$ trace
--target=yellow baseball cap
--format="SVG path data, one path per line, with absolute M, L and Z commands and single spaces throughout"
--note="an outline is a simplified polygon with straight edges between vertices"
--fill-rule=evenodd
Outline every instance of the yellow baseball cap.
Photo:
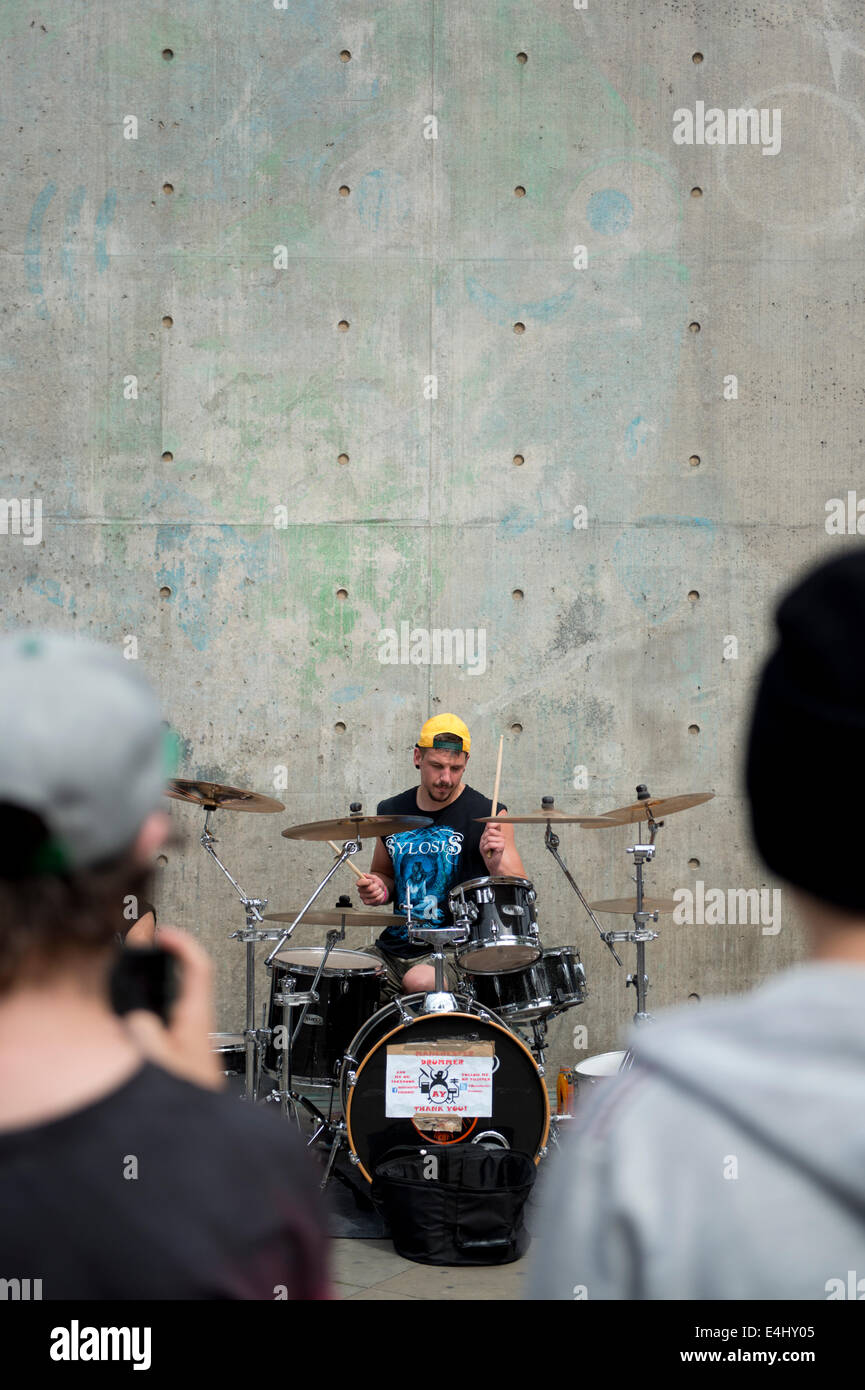
M 422 727 L 417 746 L 421 748 L 439 748 L 456 752 L 462 751 L 469 755 L 471 742 L 470 733 L 465 723 L 453 714 L 446 713 L 430 718 Z

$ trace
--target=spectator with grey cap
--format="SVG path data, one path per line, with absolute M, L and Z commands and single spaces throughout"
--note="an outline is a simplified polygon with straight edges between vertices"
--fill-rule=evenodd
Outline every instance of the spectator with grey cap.
M 849 1290 L 849 1270 L 865 1277 L 865 890 L 859 841 L 863 780 L 865 716 L 865 552 L 861 548 L 816 569 L 791 591 L 778 608 L 779 641 L 762 674 L 750 731 L 746 778 L 754 837 L 768 868 L 789 884 L 784 897 L 796 900 L 809 936 L 808 957 L 746 995 L 679 1007 L 632 1032 L 633 1069 L 602 1084 L 574 1120 L 574 1130 L 546 1176 L 529 1296 L 544 1299 L 747 1299 L 820 1300 L 863 1296 Z
M 210 960 L 193 938 L 171 926 L 161 927 L 159 944 L 175 957 L 180 988 L 166 1024 L 143 1009 L 119 1019 L 111 1009 L 108 985 L 121 902 L 146 890 L 155 855 L 169 835 L 170 821 L 162 805 L 166 773 L 165 732 L 156 698 L 133 664 L 104 647 L 63 634 L 23 633 L 0 638 L 0 1265 L 6 1278 L 40 1278 L 43 1299 L 261 1299 L 328 1296 L 323 1231 L 315 1173 L 298 1136 L 280 1117 L 220 1093 L 223 1081 L 207 1035 L 213 1030 Z

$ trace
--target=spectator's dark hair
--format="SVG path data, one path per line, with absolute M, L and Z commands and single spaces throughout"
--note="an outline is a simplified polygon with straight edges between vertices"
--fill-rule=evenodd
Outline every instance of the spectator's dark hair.
M 0 995 L 23 979 L 43 979 L 70 964 L 70 958 L 90 955 L 106 950 L 121 931 L 130 910 L 139 915 L 132 900 L 149 898 L 150 869 L 136 864 L 131 847 L 108 862 L 83 870 L 67 870 L 55 864 L 50 835 L 40 817 L 19 807 L 0 804 Z

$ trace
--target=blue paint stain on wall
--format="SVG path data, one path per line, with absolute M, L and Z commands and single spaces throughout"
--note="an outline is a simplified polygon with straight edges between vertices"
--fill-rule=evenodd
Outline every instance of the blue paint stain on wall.
M 687 607 L 687 591 L 694 583 L 699 588 L 699 580 L 709 567 L 717 528 L 710 518 L 672 515 L 639 517 L 622 530 L 614 545 L 613 563 L 618 579 L 636 607 L 643 608 L 650 623 L 657 624 L 667 621 L 674 613 Z
M 523 509 L 513 508 L 501 518 L 497 528 L 502 537 L 507 537 L 519 535 L 532 528 L 536 523 L 537 518 L 530 513 Z
M 35 200 L 29 219 L 25 244 L 25 253 L 27 272 L 27 283 L 30 293 L 39 299 L 36 310 L 38 317 L 45 319 L 50 317 L 43 290 L 41 262 L 42 248 L 42 225 L 46 208 L 56 192 L 56 185 L 50 181 L 42 190 Z
M 586 216 L 593 230 L 603 235 L 617 235 L 626 230 L 633 219 L 633 207 L 629 198 L 618 189 L 605 189 L 594 192 L 589 199 L 586 208 Z
M 272 532 L 268 530 L 256 539 L 249 540 L 231 525 L 219 525 L 217 536 L 207 535 L 201 537 L 200 529 L 181 524 L 166 523 L 157 527 L 155 549 L 156 559 L 165 558 L 156 575 L 157 587 L 169 587 L 178 625 L 196 650 L 203 651 L 228 622 L 237 620 L 237 606 L 232 597 L 232 589 L 240 594 L 246 581 L 266 582 L 271 580 L 271 550 Z M 217 598 L 217 587 L 221 590 L 221 598 Z
M 59 583 L 55 580 L 37 575 L 30 575 L 24 580 L 28 587 L 34 593 L 44 598 L 53 605 L 62 608 L 68 605 Z M 69 599 L 68 606 L 71 612 L 75 605 L 74 599 Z
M 364 226 L 371 230 L 378 230 L 381 216 L 387 205 L 388 192 L 384 179 L 383 170 L 377 169 L 367 172 L 361 179 L 358 191 L 358 215 Z
M 67 283 L 74 313 L 78 321 L 84 323 L 85 316 L 74 278 L 74 248 L 78 232 L 81 212 L 86 192 L 84 186 L 79 185 L 71 194 L 66 216 L 63 241 L 60 253 L 60 260 L 63 276 Z
M 472 302 L 476 304 L 490 321 L 500 324 L 511 324 L 516 321 L 528 319 L 547 323 L 564 312 L 571 305 L 576 293 L 576 286 L 561 294 L 536 302 L 523 302 L 503 297 L 486 288 L 475 277 L 467 276 L 465 283 L 466 291 Z
M 346 686 L 332 692 L 331 697 L 332 701 L 340 704 L 351 702 L 363 696 L 365 689 L 362 685 L 356 685 L 352 686 Z
M 639 415 L 631 420 L 626 428 L 625 439 L 625 445 L 626 451 L 630 457 L 634 457 L 640 445 L 645 444 L 650 432 L 647 422 Z
M 96 216 L 94 234 L 94 253 L 97 270 L 101 273 L 108 268 L 109 262 L 106 244 L 106 233 L 113 220 L 117 202 L 117 194 L 115 189 L 110 189 L 106 194 Z

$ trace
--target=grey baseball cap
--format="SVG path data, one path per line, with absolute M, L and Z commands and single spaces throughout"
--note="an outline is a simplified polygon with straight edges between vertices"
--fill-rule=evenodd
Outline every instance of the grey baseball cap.
M 58 867 L 87 868 L 109 859 L 131 845 L 145 818 L 160 806 L 168 773 L 166 731 L 154 692 L 131 661 L 110 648 L 65 634 L 36 631 L 21 632 L 0 637 L 0 802 L 21 807 L 38 815 L 49 830 Z

